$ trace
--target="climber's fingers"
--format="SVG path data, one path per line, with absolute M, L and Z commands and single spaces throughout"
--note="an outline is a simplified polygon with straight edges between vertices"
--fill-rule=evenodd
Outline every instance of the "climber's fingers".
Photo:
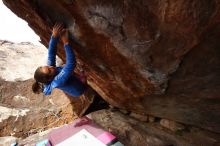
M 58 22 L 56 23 L 55 24 L 52 31 L 52 35 L 55 37 L 57 37 L 59 34 L 60 36 L 60 34 L 63 29 L 63 23 Z

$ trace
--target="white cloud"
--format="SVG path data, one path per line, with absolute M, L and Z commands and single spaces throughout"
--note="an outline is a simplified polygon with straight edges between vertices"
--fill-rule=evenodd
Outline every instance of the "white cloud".
M 18 17 L 9 9 L 3 4 L 2 0 L 0 0 L 0 20 L 1 18 L 0 27 L 0 40 L 8 40 L 14 42 L 31 42 L 35 44 L 40 44 L 39 41 L 40 39 L 28 25 L 27 22 L 26 22 Z

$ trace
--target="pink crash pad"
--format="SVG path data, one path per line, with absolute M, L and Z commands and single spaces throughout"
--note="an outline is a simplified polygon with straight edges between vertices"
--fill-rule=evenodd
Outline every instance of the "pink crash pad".
M 66 140 L 66 141 L 76 134 L 83 130 L 87 131 L 89 133 L 94 137 L 105 145 L 107 145 L 113 142 L 113 141 L 117 141 L 116 137 L 107 131 L 104 130 L 87 117 L 84 119 L 78 119 L 74 121 L 70 124 L 54 130 L 49 134 L 48 139 L 50 142 L 52 146 L 55 146 L 61 143 Z M 82 124 L 79 124 L 80 123 Z M 79 126 L 76 126 L 77 125 Z

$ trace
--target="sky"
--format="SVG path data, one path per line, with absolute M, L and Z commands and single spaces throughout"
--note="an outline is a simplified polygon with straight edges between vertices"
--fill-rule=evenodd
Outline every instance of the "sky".
M 34 44 L 38 45 L 40 44 L 39 42 L 40 38 L 35 33 L 28 25 L 26 21 L 23 20 L 18 17 L 9 9 L 3 4 L 2 0 L 0 0 L 0 36 L 0 40 L 6 40 L 14 42 L 31 42 Z

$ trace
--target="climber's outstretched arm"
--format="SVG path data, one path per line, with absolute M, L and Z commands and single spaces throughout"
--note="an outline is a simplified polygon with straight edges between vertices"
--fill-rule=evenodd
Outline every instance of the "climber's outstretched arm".
M 62 36 L 61 34 L 61 39 L 64 45 L 66 56 L 66 63 L 60 73 L 56 76 L 52 82 L 52 84 L 54 87 L 58 87 L 61 86 L 66 83 L 70 76 L 71 76 L 74 69 L 76 65 L 76 61 L 75 54 L 72 48 L 69 44 L 69 40 L 68 31 L 64 29 L 63 32 Z
M 57 44 L 59 40 L 59 36 L 63 28 L 63 24 L 59 23 L 56 23 L 53 28 L 52 33 L 52 35 L 50 39 L 48 51 L 48 56 L 47 65 L 50 66 L 56 66 L 56 56 L 57 48 Z

